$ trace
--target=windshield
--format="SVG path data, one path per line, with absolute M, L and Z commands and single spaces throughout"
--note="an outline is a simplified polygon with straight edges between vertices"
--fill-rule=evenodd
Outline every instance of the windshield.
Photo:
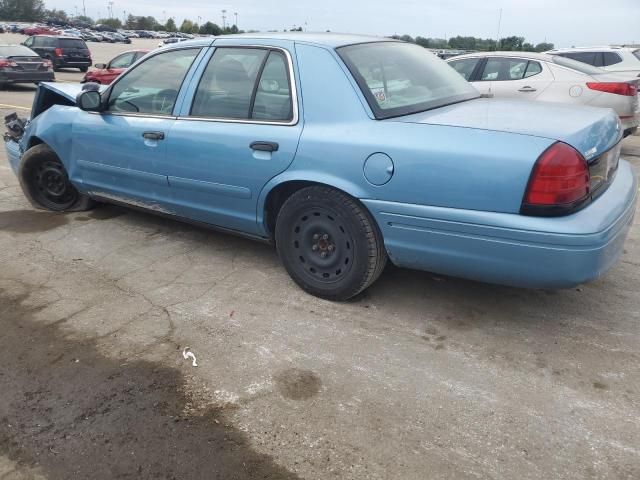
M 36 56 L 38 55 L 30 49 L 26 47 L 22 46 L 0 46 L 0 57 L 25 56 L 23 57 Z
M 567 68 L 578 71 L 578 72 L 590 75 L 594 75 L 607 73 L 601 69 L 579 61 L 558 55 L 552 55 L 554 63 Z
M 420 46 L 399 42 L 376 42 L 343 47 L 336 49 L 357 82 L 375 115 L 379 119 L 415 113 L 479 97 L 479 93 L 454 70 L 432 53 Z

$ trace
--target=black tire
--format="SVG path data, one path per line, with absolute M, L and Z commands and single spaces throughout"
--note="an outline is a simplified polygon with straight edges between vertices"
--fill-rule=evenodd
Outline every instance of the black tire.
M 86 66 L 82 67 L 79 67 L 80 72 L 85 73 L 88 71 L 88 67 Z
M 46 144 L 39 144 L 26 151 L 21 160 L 18 171 L 18 178 L 22 189 L 26 197 L 35 208 L 61 212 L 66 211 L 84 211 L 90 209 L 96 204 L 91 198 L 78 192 L 70 182 L 66 170 L 58 157 Z
M 333 301 L 342 301 L 354 297 L 373 283 L 384 269 L 387 259 L 382 237 L 377 225 L 365 207 L 351 197 L 337 190 L 322 186 L 313 186 L 299 190 L 287 199 L 280 210 L 276 222 L 275 237 L 278 254 L 288 273 L 299 286 L 310 294 Z

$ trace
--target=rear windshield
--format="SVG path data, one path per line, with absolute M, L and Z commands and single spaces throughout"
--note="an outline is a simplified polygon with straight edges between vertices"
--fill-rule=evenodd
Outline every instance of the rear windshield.
M 0 57 L 5 57 L 28 56 L 37 56 L 37 54 L 30 49 L 26 47 L 22 46 L 0 46 Z
M 419 46 L 401 42 L 374 42 L 343 47 L 336 49 L 351 72 L 367 100 L 375 115 L 379 119 L 415 113 L 479 97 L 479 93 L 453 69 L 431 52 Z
M 83 40 L 77 39 L 59 39 L 59 44 L 61 48 L 70 48 L 87 49 L 86 45 Z
M 558 55 L 553 55 L 553 62 L 561 66 L 575 70 L 581 73 L 592 75 L 606 73 L 599 68 L 593 66 L 586 63 L 568 58 Z

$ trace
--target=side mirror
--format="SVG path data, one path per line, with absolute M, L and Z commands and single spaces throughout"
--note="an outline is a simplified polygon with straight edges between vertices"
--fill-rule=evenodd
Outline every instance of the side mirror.
M 103 110 L 102 105 L 102 100 L 100 94 L 97 90 L 86 90 L 79 93 L 76 98 L 76 103 L 79 108 L 84 111 L 99 112 Z
M 103 63 L 98 63 L 94 65 L 95 68 L 100 69 L 105 69 L 107 68 L 107 64 Z

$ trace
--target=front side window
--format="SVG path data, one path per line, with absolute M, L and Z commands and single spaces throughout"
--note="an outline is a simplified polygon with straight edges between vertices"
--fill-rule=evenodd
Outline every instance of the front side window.
M 470 81 L 472 75 L 477 65 L 481 58 L 470 58 L 466 59 L 454 60 L 448 63 L 453 67 L 465 80 Z
M 182 83 L 194 60 L 200 51 L 199 47 L 188 49 L 173 50 L 155 55 L 128 71 L 114 86 L 110 94 L 108 104 L 108 110 L 113 112 L 142 113 L 160 115 L 171 115 Z
M 337 48 L 338 53 L 354 77 L 375 115 L 379 119 L 415 113 L 479 97 L 479 93 L 457 73 L 444 62 L 427 50 L 419 46 L 402 42 L 393 42 L 389 41 L 360 44 Z
M 134 52 L 130 52 L 121 55 L 115 58 L 110 62 L 109 67 L 114 69 L 119 68 L 126 68 L 130 66 L 133 62 L 135 54 Z

